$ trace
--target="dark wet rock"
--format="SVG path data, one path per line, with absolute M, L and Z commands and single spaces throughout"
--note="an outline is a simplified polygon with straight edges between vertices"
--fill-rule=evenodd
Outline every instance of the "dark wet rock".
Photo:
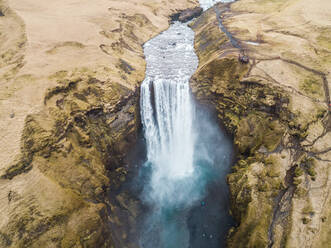
M 177 21 L 183 22 L 184 23 L 197 17 L 201 15 L 203 11 L 204 10 L 200 7 L 195 7 L 197 8 L 190 8 L 179 12 L 174 14 L 170 17 L 172 22 Z
M 239 59 L 238 57 L 239 61 L 240 62 L 244 64 L 248 64 L 249 62 L 249 57 L 246 55 L 239 55 Z

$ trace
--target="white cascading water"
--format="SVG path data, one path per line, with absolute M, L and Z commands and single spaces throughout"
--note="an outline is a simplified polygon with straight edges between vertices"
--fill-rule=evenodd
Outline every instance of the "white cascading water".
M 214 175 L 221 174 L 222 167 L 215 169 L 216 157 L 222 155 L 226 164 L 228 152 L 225 140 L 224 143 L 213 147 L 213 139 L 219 136 L 216 131 L 212 134 L 214 127 L 207 121 L 202 121 L 195 118 L 195 106 L 192 100 L 189 85 L 189 81 L 198 66 L 198 59 L 194 50 L 194 32 L 185 24 L 176 22 L 171 25 L 169 29 L 147 42 L 144 46 L 144 52 L 147 62 L 146 77 L 141 86 L 141 98 L 140 102 L 141 116 L 147 148 L 147 161 L 144 167 L 150 171 L 148 181 L 144 186 L 142 197 L 148 206 L 150 212 L 142 226 L 142 231 L 140 239 L 140 246 L 144 248 L 184 248 L 191 247 L 192 238 L 187 224 L 190 208 L 197 204 L 204 194 L 208 183 Z M 204 10 L 221 1 L 213 0 L 201 0 L 200 3 Z M 203 122 L 209 130 L 200 130 Z M 201 233 L 201 238 L 206 237 L 206 233 Z M 216 243 L 208 247 L 217 247 Z M 212 141 L 207 145 L 205 140 Z M 209 234 L 210 239 L 214 236 Z
M 152 200 L 161 203 L 165 200 L 169 201 L 170 198 L 176 189 L 176 181 L 192 176 L 194 171 L 193 160 L 195 141 L 195 136 L 193 130 L 193 123 L 194 107 L 191 101 L 189 85 L 189 80 L 198 65 L 198 60 L 193 48 L 194 34 L 192 30 L 185 24 L 179 23 L 174 23 L 169 29 L 145 44 L 144 48 L 147 64 L 146 77 L 141 87 L 141 113 L 147 146 L 147 158 L 152 167 L 153 171 L 151 182 L 151 189 L 150 196 Z M 179 202 L 185 196 L 187 189 L 181 189 L 184 191 L 178 193 L 177 201 Z
M 198 64 L 198 59 L 194 51 L 194 33 L 186 24 L 175 22 L 170 28 L 146 43 L 144 48 L 147 64 L 146 77 L 141 87 L 141 115 L 147 147 L 147 161 L 145 166 L 150 168 L 151 172 L 149 182 L 144 186 L 143 199 L 152 209 L 144 224 L 140 240 L 141 247 L 148 248 L 158 247 L 162 248 L 179 247 L 185 248 L 189 246 L 189 233 L 186 222 L 186 209 L 199 199 L 203 189 L 203 180 L 198 181 L 199 173 L 194 164 L 194 151 L 196 142 L 193 124 L 194 118 L 194 105 L 191 99 L 189 84 L 189 80 L 196 69 Z

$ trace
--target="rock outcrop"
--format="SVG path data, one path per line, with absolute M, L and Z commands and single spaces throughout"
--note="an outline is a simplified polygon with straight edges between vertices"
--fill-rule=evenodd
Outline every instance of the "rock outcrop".
M 193 19 L 201 15 L 203 11 L 204 10 L 200 7 L 195 7 L 197 8 L 190 8 L 179 12 L 174 14 L 170 17 L 172 22 L 177 21 L 179 21 L 184 23 Z
M 0 247 L 116 247 L 115 236 L 110 224 L 118 222 L 116 207 L 107 199 L 110 192 L 120 186 L 125 180 L 128 168 L 124 158 L 127 152 L 135 144 L 137 129 L 140 123 L 137 109 L 138 95 L 136 88 L 144 78 L 145 64 L 142 47 L 144 42 L 168 27 L 170 15 L 184 9 L 196 6 L 196 1 L 131 1 L 127 2 L 109 1 L 55 1 L 9 0 L 0 2 L 0 45 L 1 49 L 0 64 L 0 210 Z
M 299 1 L 241 0 L 231 4 L 219 4 L 201 15 L 192 25 L 196 35 L 195 48 L 200 60 L 199 68 L 191 80 L 192 91 L 200 102 L 214 105 L 227 130 L 233 135 L 238 155 L 238 160 L 228 177 L 231 199 L 231 211 L 239 225 L 229 232 L 228 247 L 328 247 L 330 243 L 330 215 L 331 125 L 331 111 L 329 89 L 331 81 L 330 75 L 331 51 L 331 21 L 330 17 L 331 5 L 327 0 L 315 1 L 303 0 Z M 243 55 L 247 58 L 242 62 Z

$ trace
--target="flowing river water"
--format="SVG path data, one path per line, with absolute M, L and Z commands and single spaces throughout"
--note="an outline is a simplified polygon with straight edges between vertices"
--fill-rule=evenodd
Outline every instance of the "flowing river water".
M 141 172 L 145 179 L 140 198 L 147 207 L 148 211 L 140 225 L 139 242 L 141 248 L 179 248 L 200 247 L 213 248 L 224 246 L 224 239 L 229 228 L 233 224 L 228 212 L 228 196 L 225 178 L 231 164 L 231 144 L 222 131 L 210 110 L 195 103 L 190 92 L 189 81 L 198 66 L 198 59 L 194 51 L 194 32 L 184 23 L 175 22 L 164 32 L 147 42 L 144 46 L 144 53 L 147 61 L 146 76 L 141 86 L 141 98 L 140 102 L 141 116 L 146 144 L 147 160 L 141 168 Z M 201 0 L 200 3 L 204 10 L 221 1 Z

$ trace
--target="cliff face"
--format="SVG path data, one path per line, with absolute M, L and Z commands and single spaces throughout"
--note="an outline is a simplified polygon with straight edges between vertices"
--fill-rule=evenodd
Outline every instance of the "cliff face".
M 240 225 L 229 232 L 228 247 L 327 247 L 330 242 L 330 188 L 331 150 L 331 112 L 329 89 L 331 81 L 330 74 L 331 53 L 330 20 L 331 3 L 326 0 L 314 1 L 302 0 L 298 1 L 242 0 L 230 5 L 220 4 L 204 13 L 191 25 L 196 34 L 195 48 L 200 60 L 199 67 L 191 81 L 192 90 L 199 101 L 213 104 L 217 110 L 228 131 L 233 134 L 238 153 L 238 160 L 228 178 L 230 189 L 232 214 Z M 218 26 L 220 20 L 222 16 L 222 29 Z M 230 34 L 225 34 L 224 29 Z
M 168 17 L 177 10 L 196 6 L 196 1 L 105 1 L 51 1 L 12 0 L 0 2 L 0 45 L 1 49 L 0 70 L 0 210 L 0 247 L 113 247 L 113 233 L 108 222 L 116 222 L 115 207 L 106 200 L 110 189 L 116 189 L 125 179 L 127 168 L 123 159 L 136 139 L 136 133 L 139 120 L 137 110 L 138 95 L 136 88 L 144 77 L 145 64 L 143 55 L 142 44 L 150 38 L 168 27 Z

